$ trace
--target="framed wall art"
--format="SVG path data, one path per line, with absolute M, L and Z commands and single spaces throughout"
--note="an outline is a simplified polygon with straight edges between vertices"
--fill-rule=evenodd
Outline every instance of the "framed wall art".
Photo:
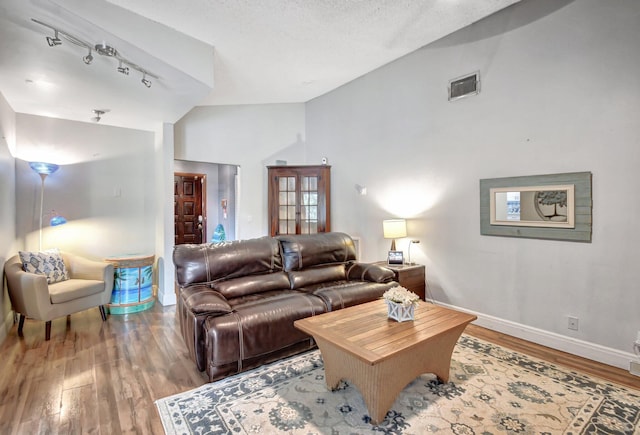
M 591 189 L 592 175 L 589 171 L 570 173 L 487 179 L 480 180 L 480 222 L 482 235 L 535 238 L 587 242 L 591 242 L 592 222 L 592 194 Z

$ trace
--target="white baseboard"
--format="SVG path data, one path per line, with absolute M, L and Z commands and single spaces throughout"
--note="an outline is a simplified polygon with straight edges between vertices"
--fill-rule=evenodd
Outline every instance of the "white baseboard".
M 510 321 L 447 304 L 432 301 L 438 305 L 476 315 L 478 319 L 473 324 L 538 344 L 622 369 L 629 370 L 629 361 L 635 361 L 638 357 L 630 352 L 626 352 L 558 334 Z

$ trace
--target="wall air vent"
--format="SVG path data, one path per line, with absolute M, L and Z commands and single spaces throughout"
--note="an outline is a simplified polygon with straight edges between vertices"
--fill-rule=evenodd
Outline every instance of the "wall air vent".
M 448 96 L 449 101 L 453 101 L 465 97 L 478 94 L 480 91 L 480 82 L 479 71 L 474 73 L 453 79 L 449 81 Z

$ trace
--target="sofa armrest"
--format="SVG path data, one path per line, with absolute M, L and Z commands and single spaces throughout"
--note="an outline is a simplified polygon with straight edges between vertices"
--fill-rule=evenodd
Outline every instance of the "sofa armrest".
M 49 308 L 51 305 L 47 281 L 44 275 L 29 273 L 22 270 L 19 262 L 5 268 L 7 283 L 9 294 L 14 311 L 26 315 L 36 320 L 49 320 L 48 315 Z
M 214 317 L 223 316 L 233 312 L 225 297 L 218 292 L 205 285 L 194 285 L 180 288 L 177 303 L 177 314 L 179 318 L 181 332 L 188 351 L 200 371 L 204 371 L 206 367 L 206 333 L 203 325 L 207 318 Z
M 393 271 L 383 266 L 370 263 L 359 263 L 355 262 L 348 266 L 347 271 L 347 278 L 350 280 L 356 280 L 374 282 L 383 283 L 395 280 L 395 275 Z
M 206 315 L 212 315 L 214 316 L 228 314 L 233 311 L 226 298 L 220 293 L 205 285 L 195 285 L 181 288 L 180 292 L 184 307 L 197 316 Z

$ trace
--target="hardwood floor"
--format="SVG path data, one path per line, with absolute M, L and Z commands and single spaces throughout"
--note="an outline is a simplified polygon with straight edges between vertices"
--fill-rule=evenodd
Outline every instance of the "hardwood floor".
M 24 338 L 18 338 L 15 325 L 0 348 L 0 434 L 72 434 L 81 433 L 114 434 L 126 433 L 155 434 L 164 432 L 153 401 L 160 398 L 188 390 L 207 382 L 206 375 L 198 372 L 188 356 L 180 335 L 174 306 L 163 307 L 157 304 L 151 310 L 123 316 L 111 315 L 106 322 L 102 322 L 97 308 L 72 315 L 70 323 L 63 318 L 53 321 L 51 341 L 44 341 L 44 322 L 25 321 Z M 607 366 L 520 340 L 469 324 L 466 332 L 477 337 L 550 362 L 595 375 L 617 383 L 640 389 L 640 379 L 623 370 Z
M 44 322 L 26 320 L 24 328 L 24 338 L 19 338 L 14 325 L 0 349 L 0 434 L 27 434 L 50 433 L 70 434 L 83 433 L 110 434 L 128 433 L 155 434 L 164 433 L 153 400 L 200 386 L 207 381 L 206 376 L 198 372 L 188 356 L 180 335 L 174 306 L 163 307 L 158 304 L 151 310 L 129 315 L 111 315 L 106 322 L 102 322 L 98 308 L 72 315 L 70 323 L 63 318 L 53 321 L 51 341 L 44 341 Z

